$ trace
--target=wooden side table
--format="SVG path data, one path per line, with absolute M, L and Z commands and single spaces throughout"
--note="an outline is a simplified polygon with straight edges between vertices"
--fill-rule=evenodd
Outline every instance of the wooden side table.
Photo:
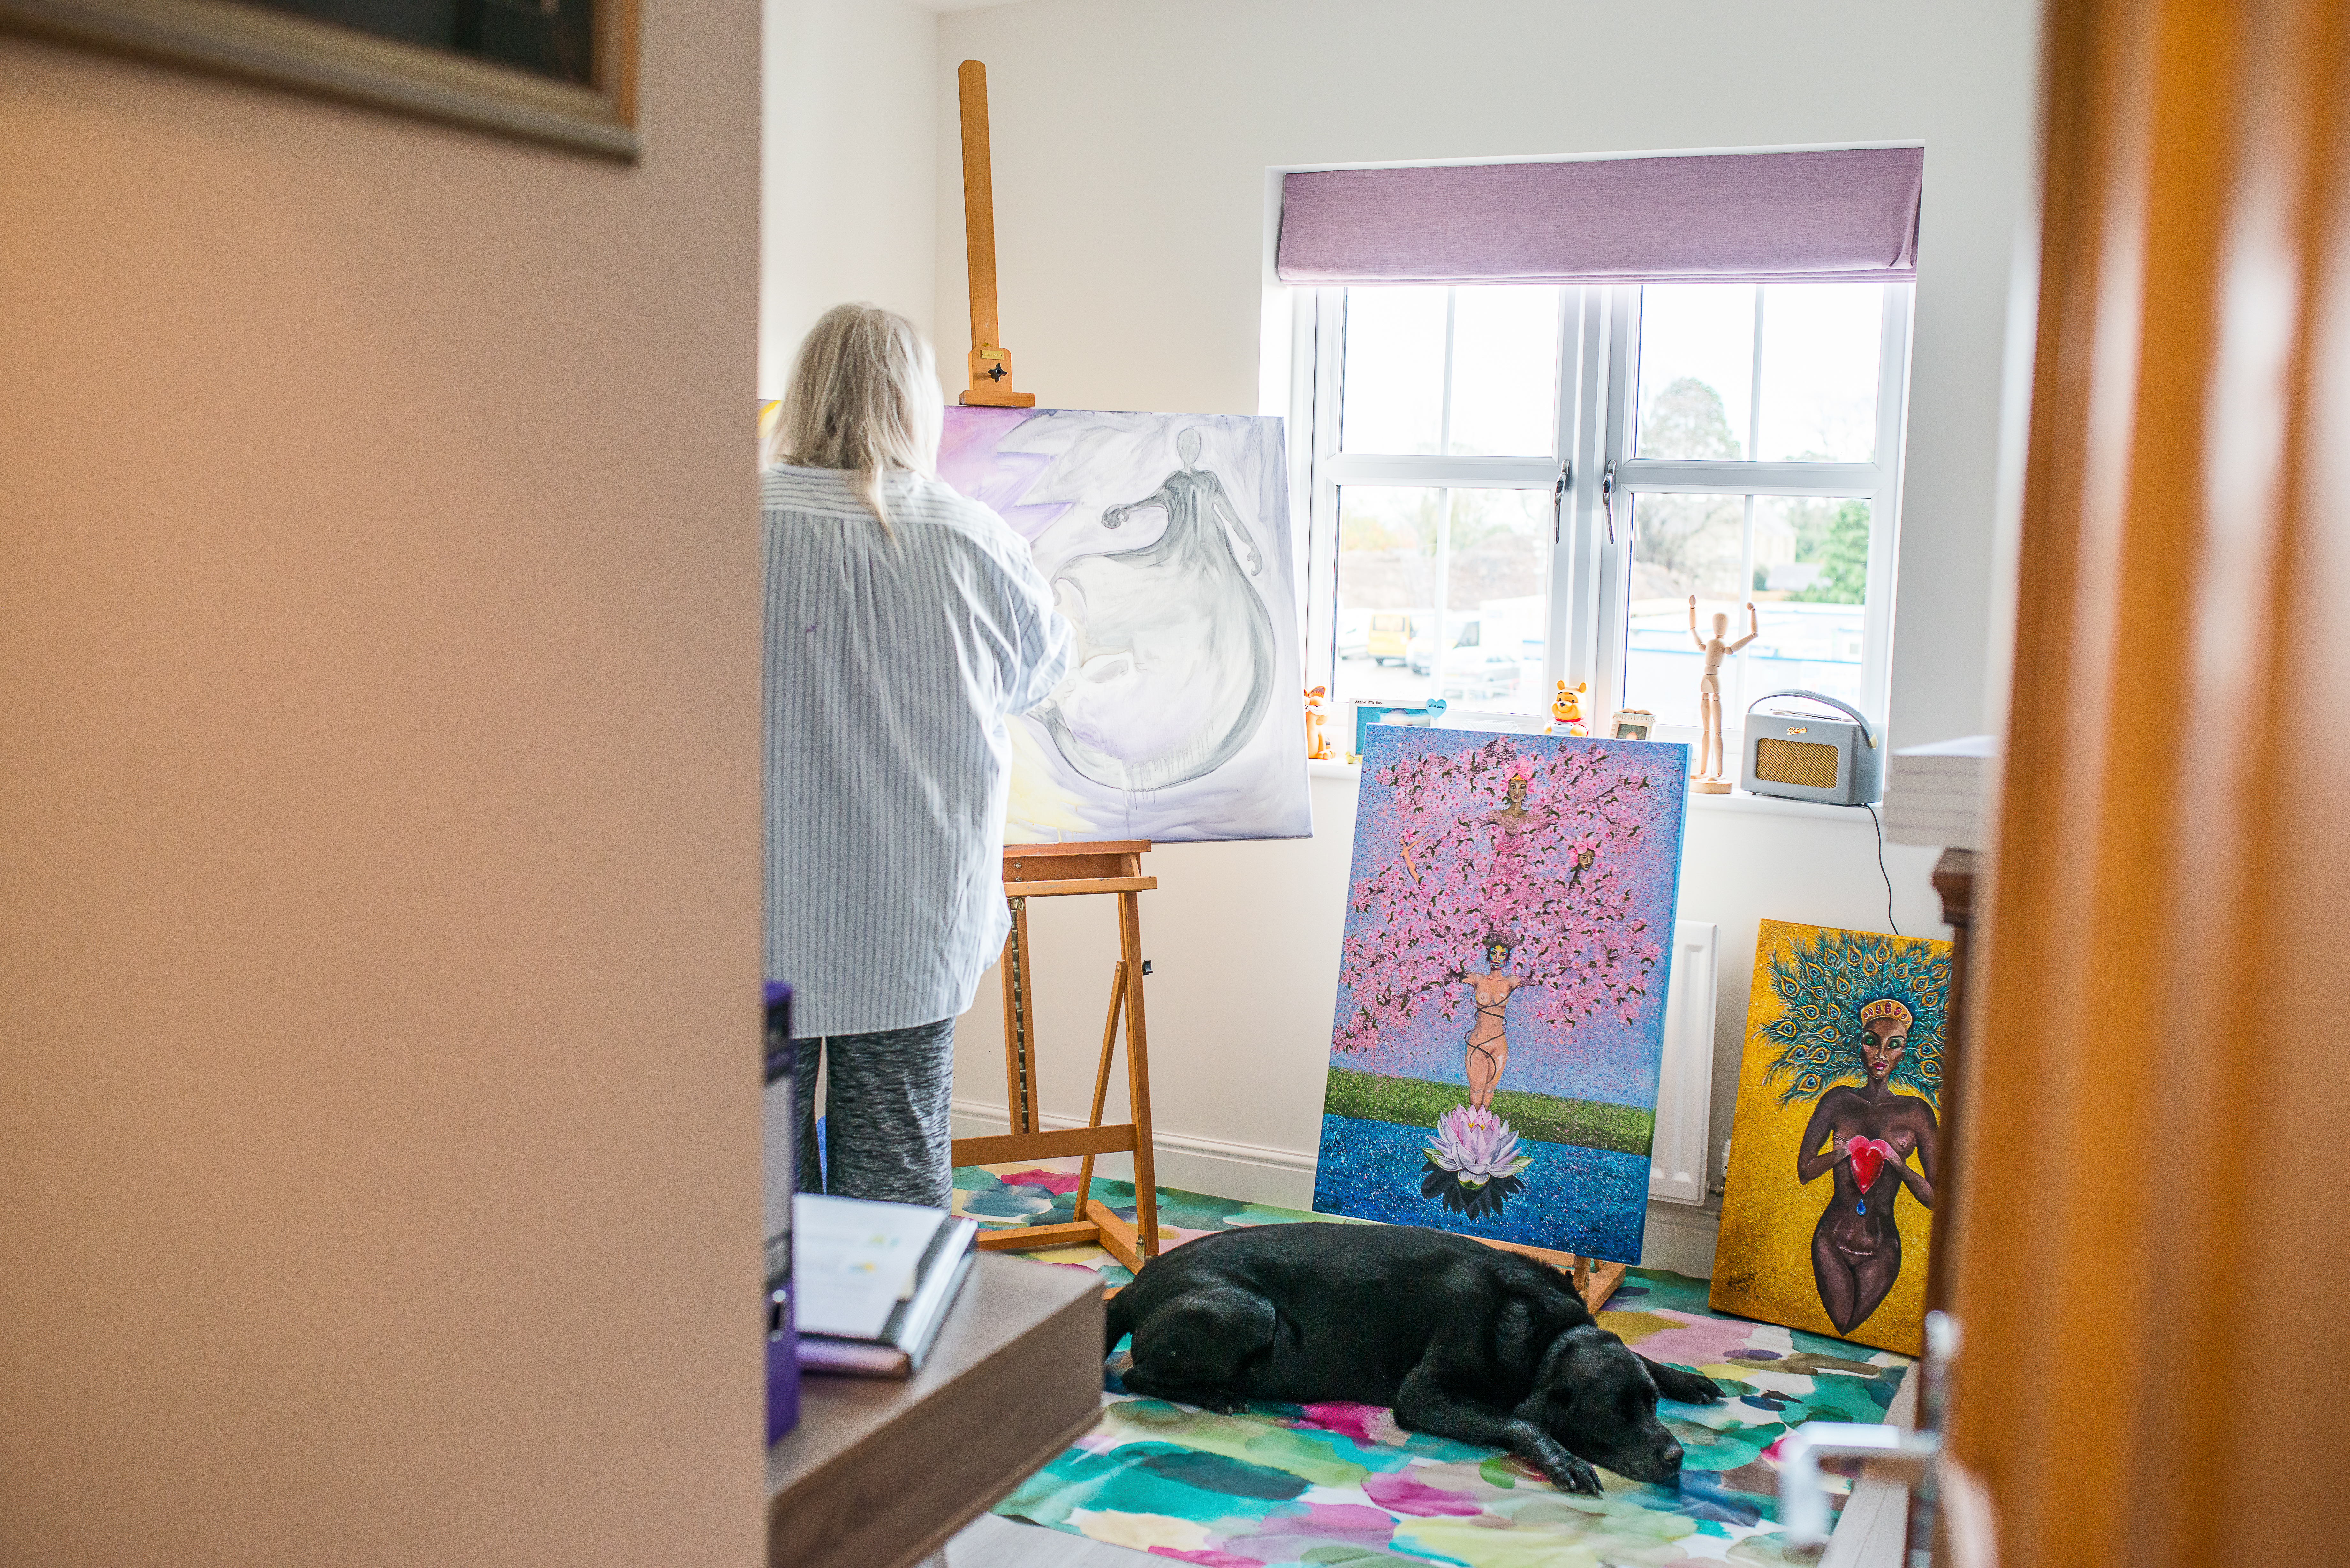
M 982 1254 L 976 1262 L 921 1373 L 905 1381 L 813 1375 L 803 1381 L 800 1424 L 768 1452 L 768 1561 L 772 1568 L 906 1568 L 939 1551 L 952 1533 L 1068 1446 L 1097 1419 L 1102 1394 L 1104 1307 L 1097 1278 L 1090 1272 Z

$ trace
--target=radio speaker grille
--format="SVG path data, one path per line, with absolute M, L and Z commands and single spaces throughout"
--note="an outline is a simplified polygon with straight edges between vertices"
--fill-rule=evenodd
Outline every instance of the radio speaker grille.
M 1839 750 L 1830 745 L 1764 738 L 1758 741 L 1754 774 L 1759 780 L 1825 790 L 1836 788 Z

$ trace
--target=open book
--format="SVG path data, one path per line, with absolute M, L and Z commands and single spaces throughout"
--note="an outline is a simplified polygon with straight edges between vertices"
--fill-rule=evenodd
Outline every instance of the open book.
M 919 1370 L 972 1262 L 977 1225 L 924 1207 L 803 1194 L 794 1199 L 794 1265 L 799 1363 L 806 1370 L 903 1377 Z

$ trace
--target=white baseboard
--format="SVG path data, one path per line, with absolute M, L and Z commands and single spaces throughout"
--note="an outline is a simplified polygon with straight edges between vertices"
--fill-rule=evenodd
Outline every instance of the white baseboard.
M 1153 1139 L 1159 1185 L 1250 1202 L 1302 1210 L 1311 1210 L 1316 1161 L 1315 1154 L 1170 1132 L 1161 1127 Z M 951 1105 L 951 1128 L 955 1137 L 1001 1136 L 1008 1126 L 1006 1107 L 957 1099 Z M 1118 1154 L 1098 1157 L 1096 1171 L 1113 1179 L 1132 1180 L 1131 1156 Z M 1038 1119 L 1050 1131 L 1085 1125 L 1076 1117 L 1045 1113 Z
M 1159 1129 L 1154 1137 L 1159 1185 L 1249 1202 L 1311 1211 L 1316 1159 L 1313 1152 L 1233 1142 Z M 1716 1215 L 1687 1206 L 1652 1202 L 1648 1205 L 1641 1263 L 1701 1278 L 1711 1277 L 1718 1227 Z M 1005 1107 L 956 1098 L 951 1105 L 951 1127 L 954 1137 L 1001 1136 L 1007 1127 Z M 1099 1156 L 1097 1173 L 1119 1181 L 1132 1179 L 1130 1155 Z M 1046 1113 L 1039 1120 L 1050 1131 L 1084 1125 L 1076 1117 Z
M 1711 1275 L 1719 1229 L 1718 1217 L 1703 1210 L 1680 1205 L 1651 1202 L 1648 1207 L 1644 1231 L 1642 1265 L 1710 1280 Z

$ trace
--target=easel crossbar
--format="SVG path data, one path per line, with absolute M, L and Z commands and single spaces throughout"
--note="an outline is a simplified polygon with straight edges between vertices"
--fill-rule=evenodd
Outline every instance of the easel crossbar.
M 953 1160 L 956 1165 L 983 1165 L 1024 1158 L 1048 1158 L 1132 1151 L 1138 1140 L 1138 1130 L 1131 1123 L 953 1140 Z

